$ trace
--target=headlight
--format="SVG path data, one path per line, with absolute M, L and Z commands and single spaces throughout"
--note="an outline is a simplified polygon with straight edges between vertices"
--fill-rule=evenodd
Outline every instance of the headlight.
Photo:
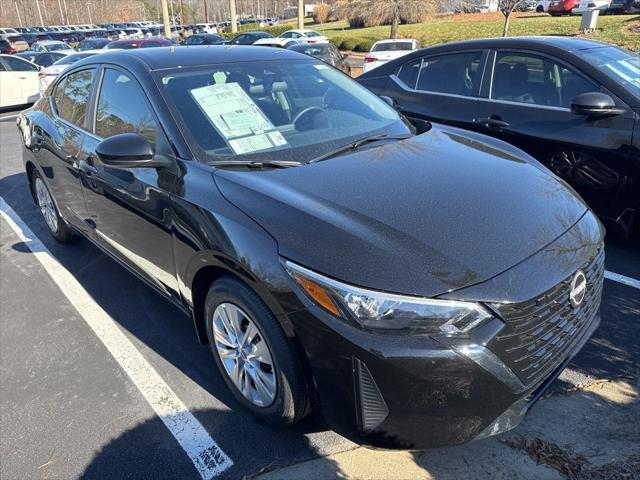
M 335 316 L 354 320 L 362 327 L 374 329 L 397 330 L 405 330 L 413 332 L 453 335 L 465 333 L 493 316 L 479 304 L 390 294 L 358 288 L 323 276 L 286 260 L 285 265 L 288 272 L 312 300 Z

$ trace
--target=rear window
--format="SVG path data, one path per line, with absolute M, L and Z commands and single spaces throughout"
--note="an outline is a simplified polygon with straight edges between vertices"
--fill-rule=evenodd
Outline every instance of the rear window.
M 82 54 L 75 54 L 66 56 L 54 63 L 57 65 L 69 65 L 74 63 L 84 58 L 91 56 L 93 54 L 84 54 L 80 53 Z
M 371 51 L 375 52 L 386 51 L 410 50 L 412 50 L 413 46 L 412 42 L 395 42 L 391 43 L 382 43 L 374 45 Z
M 307 31 L 305 32 L 304 32 L 307 37 L 316 37 L 321 36 L 320 34 L 314 31 Z

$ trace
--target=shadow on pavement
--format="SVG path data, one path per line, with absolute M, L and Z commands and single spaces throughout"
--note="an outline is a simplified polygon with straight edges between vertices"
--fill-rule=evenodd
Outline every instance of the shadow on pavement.
M 154 417 L 137 425 L 111 441 L 97 452 L 80 477 L 85 480 L 112 478 L 140 478 L 139 472 L 145 472 L 144 478 L 161 479 L 190 478 L 199 479 L 200 475 L 189 461 L 175 464 L 176 452 L 182 452 L 173 437 L 167 435 L 167 440 L 160 445 L 156 443 L 151 446 L 147 446 L 149 438 L 157 434 L 159 428 L 162 428 L 162 422 L 158 417 Z M 235 463 L 216 478 L 225 479 L 237 478 L 250 479 L 260 474 L 286 467 L 293 462 L 291 456 L 281 455 L 274 455 L 268 463 L 252 462 L 246 457 L 244 464 L 240 464 L 238 456 L 233 457 L 233 451 L 219 444 Z M 244 433 L 237 429 L 235 416 L 215 410 L 199 410 L 191 412 L 198 418 L 216 417 L 216 425 L 215 438 L 233 439 Z M 323 458 L 324 472 L 331 473 L 324 478 L 343 478 L 339 467 L 327 457 Z M 299 432 L 292 433 L 299 444 L 298 448 L 304 446 L 310 453 L 315 449 L 306 437 Z M 315 457 L 310 455 L 306 458 L 296 458 L 295 461 L 299 462 Z M 272 451 L 267 444 L 262 447 L 268 452 Z M 136 472 L 135 476 L 128 472 Z

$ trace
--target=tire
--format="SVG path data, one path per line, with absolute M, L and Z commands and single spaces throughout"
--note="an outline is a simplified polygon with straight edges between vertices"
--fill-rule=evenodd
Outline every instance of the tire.
M 281 326 L 271 311 L 254 291 L 242 282 L 230 276 L 225 276 L 214 282 L 208 292 L 205 305 L 206 327 L 209 343 L 216 365 L 229 389 L 240 404 L 251 412 L 258 418 L 272 425 L 281 426 L 294 424 L 306 416 L 309 410 L 309 399 L 306 386 L 302 372 L 298 365 L 296 355 Z M 242 342 L 237 340 L 233 349 L 228 342 L 234 343 L 230 323 L 241 332 L 237 337 L 245 336 L 250 327 L 251 321 L 257 330 L 243 348 L 238 347 Z M 273 399 L 259 394 L 274 383 Z M 238 321 L 223 321 L 232 319 L 235 306 Z M 245 371 L 235 376 L 236 380 L 232 380 L 233 372 L 241 371 L 244 367 Z M 260 356 L 250 357 L 257 351 L 263 352 Z M 269 358 L 264 353 L 265 346 L 268 350 Z M 244 393 L 238 385 L 244 386 Z
M 544 11 L 544 7 L 542 5 L 538 5 L 536 9 L 536 12 L 539 13 L 543 13 Z
M 38 170 L 33 169 L 32 182 L 31 188 L 37 205 L 40 210 L 48 230 L 54 239 L 62 243 L 67 243 L 73 241 L 75 237 L 72 231 L 61 216 L 55 203 L 52 195 L 47 185 Z

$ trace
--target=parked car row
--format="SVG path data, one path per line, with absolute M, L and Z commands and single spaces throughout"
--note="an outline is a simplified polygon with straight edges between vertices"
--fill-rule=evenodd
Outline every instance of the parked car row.
M 595 10 L 599 10 L 600 14 L 627 14 L 640 12 L 640 0 L 538 0 L 535 9 L 538 12 L 548 12 L 551 16 L 572 15 L 581 15 L 586 12 Z

